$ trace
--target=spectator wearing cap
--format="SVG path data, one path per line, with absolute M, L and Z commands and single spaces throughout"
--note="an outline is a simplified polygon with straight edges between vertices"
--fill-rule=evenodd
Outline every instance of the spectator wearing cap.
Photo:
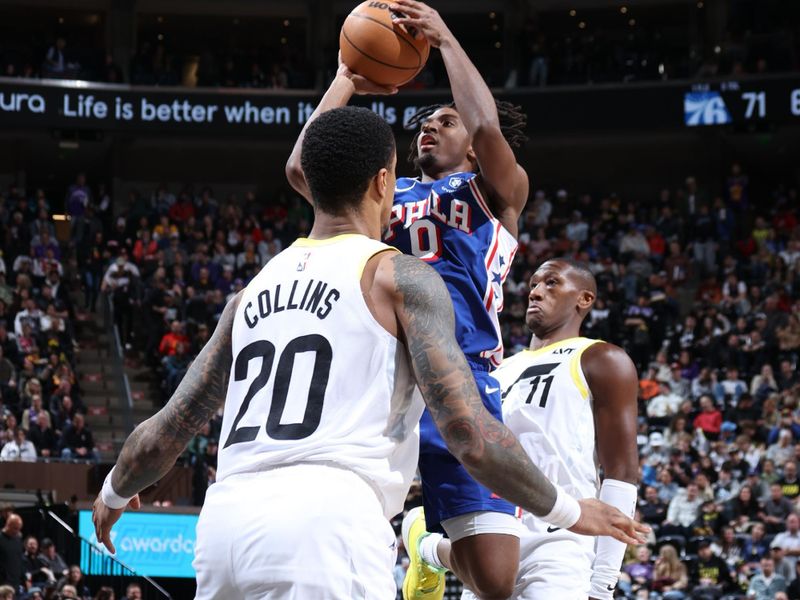
M 28 589 L 27 593 L 22 598 L 22 600 L 44 600 L 44 591 L 41 587 L 34 585 Z
M 727 564 L 720 558 L 713 554 L 710 540 L 704 539 L 698 543 L 698 560 L 691 564 L 689 575 L 690 584 L 694 586 L 692 597 L 699 598 L 711 597 L 716 599 L 725 593 L 733 590 L 734 584 Z
M 775 564 L 775 571 L 783 576 L 787 582 L 793 582 L 796 578 L 796 568 L 792 565 L 791 561 L 787 559 L 784 549 L 779 541 L 777 542 L 773 540 L 770 545 L 768 556 L 772 557 Z
M 786 591 L 787 587 L 787 582 L 783 576 L 775 572 L 775 564 L 771 557 L 765 557 L 760 560 L 761 572 L 753 577 L 750 582 L 747 593 L 748 598 L 753 598 L 756 600 L 774 600 L 777 593 Z
M 747 473 L 746 485 L 750 486 L 754 496 L 761 505 L 768 500 L 770 496 L 770 491 L 769 486 L 761 478 L 757 469 L 752 469 Z
M 791 513 L 786 519 L 786 530 L 777 534 L 772 543 L 782 548 L 785 553 L 787 560 L 791 563 L 793 570 L 800 556 L 800 518 L 796 513 Z
M 51 575 L 50 580 L 56 580 L 68 574 L 68 565 L 57 551 L 54 542 L 49 538 L 43 538 L 41 542 L 41 552 L 38 557 L 45 567 L 50 571 Z

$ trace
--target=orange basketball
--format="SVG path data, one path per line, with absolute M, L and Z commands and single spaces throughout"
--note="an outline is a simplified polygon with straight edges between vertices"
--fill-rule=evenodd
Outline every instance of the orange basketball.
M 347 17 L 340 32 L 340 48 L 343 62 L 353 71 L 380 85 L 398 86 L 410 81 L 423 67 L 428 57 L 430 48 L 427 40 L 420 34 L 417 40 L 405 27 L 395 24 L 394 20 L 399 15 L 390 10 L 388 2 L 369 0 L 357 6 Z

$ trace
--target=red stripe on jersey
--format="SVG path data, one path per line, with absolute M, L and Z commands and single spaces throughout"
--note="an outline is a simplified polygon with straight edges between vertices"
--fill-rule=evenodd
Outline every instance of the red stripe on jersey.
M 477 185 L 476 178 L 474 177 L 467 181 L 473 194 L 479 205 L 489 219 L 493 221 L 495 220 L 495 218 L 488 206 L 481 193 Z

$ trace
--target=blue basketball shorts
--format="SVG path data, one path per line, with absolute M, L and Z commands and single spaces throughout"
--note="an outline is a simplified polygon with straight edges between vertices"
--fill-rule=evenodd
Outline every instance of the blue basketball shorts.
M 442 532 L 441 522 L 454 517 L 477 511 L 488 511 L 515 515 L 515 506 L 497 495 L 471 477 L 467 471 L 447 449 L 446 445 L 438 431 L 427 408 L 423 414 L 420 424 L 420 449 L 419 464 L 423 493 L 423 501 L 427 530 Z M 501 395 L 498 382 L 492 377 L 485 365 L 469 360 L 477 387 L 486 409 L 496 418 L 502 422 Z

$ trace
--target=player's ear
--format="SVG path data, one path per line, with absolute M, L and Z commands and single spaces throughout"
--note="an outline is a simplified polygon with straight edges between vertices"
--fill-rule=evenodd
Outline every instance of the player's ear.
M 380 169 L 373 180 L 376 190 L 378 199 L 382 202 L 389 190 L 389 171 L 386 167 Z
M 477 156 L 471 144 L 467 149 L 467 158 L 473 166 L 473 170 L 477 170 Z
M 596 295 L 592 291 L 588 290 L 582 290 L 578 298 L 578 308 L 582 311 L 588 311 L 594 303 Z

